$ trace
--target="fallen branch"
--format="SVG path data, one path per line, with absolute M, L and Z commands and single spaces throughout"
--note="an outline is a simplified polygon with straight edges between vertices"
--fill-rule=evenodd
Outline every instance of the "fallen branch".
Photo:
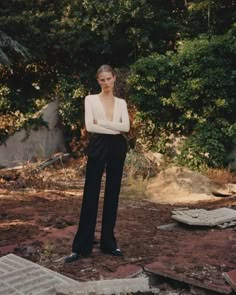
M 61 161 L 70 156 L 70 154 L 68 153 L 61 153 L 54 155 L 50 158 L 46 160 L 39 164 L 35 170 L 37 171 L 37 172 L 42 170 L 47 167 L 57 162 L 57 161 Z

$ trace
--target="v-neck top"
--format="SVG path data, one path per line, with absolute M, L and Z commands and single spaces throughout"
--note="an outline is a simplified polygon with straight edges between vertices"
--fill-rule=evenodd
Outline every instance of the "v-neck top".
M 103 105 L 100 99 L 99 95 L 88 95 L 85 99 L 85 122 L 86 130 L 89 132 L 104 134 L 114 134 L 112 135 L 118 134 L 121 132 L 128 132 L 130 128 L 130 123 L 129 118 L 126 101 L 122 99 L 115 97 L 114 107 L 113 114 L 113 120 L 111 121 L 107 120 L 105 110 Z M 96 120 L 96 124 L 94 123 Z

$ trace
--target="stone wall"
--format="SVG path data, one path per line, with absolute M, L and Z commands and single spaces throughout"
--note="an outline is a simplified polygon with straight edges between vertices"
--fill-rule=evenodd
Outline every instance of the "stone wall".
M 43 158 L 48 157 L 54 153 L 59 152 L 66 152 L 63 133 L 60 127 L 59 121 L 58 106 L 58 101 L 53 101 L 44 107 L 40 112 L 43 118 L 48 124 L 48 128 L 44 126 L 39 127 L 37 131 L 32 129 L 28 132 L 21 130 L 17 132 L 13 135 L 8 138 L 4 144 L 0 145 L 0 166 L 11 167 L 24 164 L 25 162 Z

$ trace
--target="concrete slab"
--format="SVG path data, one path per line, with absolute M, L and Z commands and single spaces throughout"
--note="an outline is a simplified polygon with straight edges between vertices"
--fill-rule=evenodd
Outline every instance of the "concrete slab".
M 230 222 L 229 222 L 217 225 L 217 227 L 223 229 L 236 226 L 236 221 L 232 221 Z
M 123 294 L 127 294 L 141 292 L 150 292 L 152 291 L 149 287 L 148 279 L 143 277 L 139 277 L 141 278 L 123 279 L 107 280 L 93 281 L 87 282 L 80 284 L 74 284 L 70 286 L 61 285 L 56 287 L 56 295 L 86 295 L 93 294 L 100 295 Z
M 172 211 L 173 215 L 172 216 L 173 219 L 178 221 L 189 225 L 202 226 L 214 226 L 228 222 L 236 220 L 236 210 L 224 207 L 225 208 L 220 208 L 212 210 L 199 209 L 183 210 L 185 211 L 178 210 Z
M 0 295 L 51 295 L 62 294 L 66 295 L 83 294 L 83 295 L 90 294 L 102 295 L 119 294 L 127 294 L 139 292 L 150 292 L 155 289 L 150 288 L 148 278 L 144 277 L 121 279 L 104 280 L 84 282 L 78 282 L 27 260 L 13 254 L 9 254 L 0 258 Z M 119 269 L 120 272 L 132 275 L 140 273 L 141 268 L 135 265 L 129 265 Z M 156 294 L 158 290 L 155 290 Z
M 55 286 L 59 284 L 68 285 L 76 282 L 76 281 L 43 267 L 36 264 L 13 254 L 9 254 L 0 258 L 0 295 L 6 295 L 10 294 L 19 295 L 25 295 L 29 294 L 34 295 L 49 295 L 56 294 Z
M 189 284 L 193 285 L 194 286 L 218 292 L 221 294 L 230 294 L 232 291 L 231 287 L 225 284 L 223 280 L 221 281 L 214 281 L 200 278 L 200 275 L 197 279 L 197 274 L 193 272 L 192 276 L 191 276 L 183 271 L 180 267 L 175 266 L 171 264 L 169 259 L 167 259 L 166 263 L 165 263 L 158 261 L 152 263 L 145 266 L 144 269 L 149 272 L 153 274 L 155 274 L 172 279 Z
M 232 270 L 228 272 L 226 272 L 222 274 L 225 279 L 230 285 L 233 289 L 235 292 L 236 290 L 236 269 L 235 269 L 233 270 Z

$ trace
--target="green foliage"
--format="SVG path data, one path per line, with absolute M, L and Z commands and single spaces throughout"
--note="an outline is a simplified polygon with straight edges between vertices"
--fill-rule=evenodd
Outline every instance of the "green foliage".
M 67 0 L 54 1 L 46 0 L 30 0 L 26 2 L 22 0 L 12 1 L 5 1 L 0 7 L 0 30 L 8 34 L 10 37 L 24 45 L 37 60 L 45 60 L 49 65 L 53 65 L 65 73 L 71 73 L 79 70 L 88 71 L 91 66 L 96 68 L 103 63 L 111 63 L 117 65 L 121 65 L 129 63 L 141 56 L 157 50 L 165 51 L 173 41 L 178 30 L 178 24 L 176 20 L 181 11 L 180 6 L 176 6 L 171 0 L 162 1 L 142 0 L 113 0 L 104 2 L 96 0 L 77 0 L 73 1 Z
M 47 100 L 51 100 L 49 96 L 53 94 L 52 93 L 56 80 L 55 74 L 54 70 L 45 64 L 36 63 L 30 62 L 32 63 L 26 63 L 16 64 L 11 67 L 5 66 L 0 66 L 0 103 L 1 107 L 0 110 L 0 114 L 5 114 L 10 111 L 12 112 L 19 111 L 23 113 L 32 113 L 38 110 L 38 106 L 37 101 L 43 99 L 47 98 Z
M 142 55 L 146 55 L 152 51 L 161 50 L 165 51 L 168 45 L 168 41 L 173 39 L 177 31 L 178 26 L 174 19 L 173 6 L 172 1 L 151 1 L 139 0 L 135 1 L 129 0 L 110 1 L 107 3 L 95 0 L 86 0 L 80 1 L 80 5 L 83 7 L 87 17 L 87 24 L 96 35 L 102 37 L 104 44 L 103 53 L 108 55 L 113 54 L 115 58 L 115 62 L 119 63 L 118 57 L 124 62 L 129 58 L 135 59 Z
M 40 108 L 53 98 L 53 90 L 55 83 L 55 76 L 53 70 L 45 64 L 33 63 L 14 64 L 11 68 L 8 66 L 0 66 L 0 74 L 1 78 L 0 83 L 0 142 L 2 142 L 10 135 L 22 128 L 30 129 L 29 128 L 30 123 L 35 126 L 45 125 L 42 119 L 36 118 L 33 119 L 33 114 L 40 110 Z
M 195 37 L 201 34 L 208 34 L 209 36 L 219 34 L 223 34 L 227 32 L 235 21 L 236 17 L 235 11 L 236 9 L 236 5 L 234 0 L 200 0 L 192 0 L 194 1 L 189 1 L 188 12 L 184 20 L 184 28 L 183 30 L 185 34 L 190 37 Z
M 213 124 L 203 124 L 196 126 L 193 132 L 183 143 L 180 149 L 181 153 L 177 157 L 177 163 L 181 165 L 189 167 L 196 170 L 205 170 L 210 167 L 214 168 L 223 167 L 227 167 L 229 161 L 233 159 L 229 157 L 229 153 L 233 147 L 233 142 L 236 137 L 236 124 L 229 125 L 225 128 L 212 123 Z M 234 129 L 233 133 L 229 135 L 228 132 L 230 129 Z
M 234 114 L 236 105 L 235 106 L 236 89 L 235 85 L 236 81 L 234 75 L 234 71 L 236 63 L 236 45 L 235 40 L 227 36 L 225 37 L 218 37 L 209 42 L 205 39 L 198 39 L 192 42 L 185 42 L 178 55 L 174 57 L 173 61 L 175 65 L 175 74 L 178 78 L 177 83 L 172 88 L 172 93 L 168 99 L 168 103 L 181 112 L 178 121 L 186 133 L 191 132 L 196 124 L 209 122 L 213 122 L 217 119 L 222 118 L 229 122 L 234 122 L 235 118 Z
M 24 59 L 27 59 L 28 55 L 26 48 L 5 34 L 4 32 L 0 31 L 0 63 L 7 65 L 8 65 L 11 63 L 10 58 L 10 56 L 14 56 L 14 58 L 18 57 L 19 58 L 20 57 Z
M 236 137 L 235 128 L 236 98 L 236 81 L 235 77 L 236 55 L 236 45 L 234 33 L 232 29 L 226 36 L 212 38 L 211 42 L 204 38 L 193 41 L 184 42 L 180 48 L 178 54 L 164 55 L 155 54 L 139 60 L 132 68 L 132 72 L 128 80 L 131 90 L 133 102 L 137 105 L 144 120 L 151 120 L 155 127 L 154 138 L 160 137 L 160 141 L 166 141 L 162 136 L 162 130 L 166 130 L 167 134 L 171 132 L 189 136 L 182 146 L 178 159 L 180 164 L 184 164 L 196 169 L 200 169 L 206 166 L 211 167 L 218 167 L 225 166 L 229 160 L 228 154 L 231 150 Z M 148 137 L 151 134 L 147 132 Z
M 9 136 L 22 129 L 26 129 L 26 136 L 27 138 L 30 133 L 31 128 L 32 129 L 37 131 L 39 127 L 43 126 L 48 127 L 48 123 L 44 121 L 41 114 L 32 117 L 32 114 L 27 114 L 25 115 L 19 111 L 15 111 L 17 112 L 11 112 L 5 115 L 1 115 L 0 118 L 0 144 L 4 143 L 5 141 Z
M 109 63 L 116 67 L 125 69 L 125 73 L 119 70 L 120 75 L 126 77 L 130 64 L 135 63 L 132 67 L 132 73 L 129 78 L 132 100 L 138 106 L 140 118 L 147 123 L 139 130 L 148 146 L 165 152 L 171 132 L 191 136 L 182 147 L 182 156 L 191 146 L 191 153 L 197 155 L 200 150 L 208 153 L 212 144 L 216 154 L 206 159 L 200 157 L 197 164 L 190 164 L 197 167 L 206 166 L 226 165 L 226 156 L 216 161 L 223 144 L 225 156 L 230 149 L 235 133 L 235 85 L 236 81 L 235 62 L 235 38 L 234 15 L 235 1 L 207 0 L 198 0 L 188 1 L 188 12 L 184 1 L 166 0 L 112 0 L 108 1 L 90 0 L 62 0 L 58 1 L 42 0 L 2 0 L 0 6 L 0 55 L 7 66 L 0 65 L 0 115 L 4 122 L 0 139 L 14 132 L 15 126 L 20 126 L 45 104 L 56 97 L 60 99 L 61 114 L 68 142 L 74 137 L 80 137 L 80 130 L 83 125 L 83 98 L 88 93 L 97 91 L 95 75 L 97 67 L 104 63 Z M 179 36 L 191 37 L 207 34 L 212 38 L 210 43 L 203 37 L 190 42 L 177 42 Z M 126 92 L 123 82 L 118 87 L 118 93 Z M 226 33 L 224 37 L 216 38 L 212 35 Z M 216 129 L 220 129 L 219 136 L 214 135 Z M 196 143 L 201 140 L 203 141 L 202 145 Z M 216 142 L 210 142 L 213 137 Z M 180 155 L 179 162 L 183 160 Z M 230 32 L 226 34 L 230 27 Z
M 86 94 L 86 90 L 95 90 L 95 74 L 97 67 L 104 63 L 110 63 L 115 66 L 125 67 L 141 56 L 149 54 L 154 51 L 160 51 L 165 52 L 167 48 L 173 49 L 175 38 L 178 28 L 177 17 L 180 13 L 182 8 L 170 0 L 165 1 L 139 0 L 135 1 L 127 0 L 115 0 L 102 2 L 97 0 L 77 0 L 73 1 L 67 0 L 54 1 L 46 0 L 11 0 L 7 1 L 3 0 L 0 5 L 0 49 L 3 48 L 1 41 L 7 40 L 8 44 L 6 48 L 10 66 L 0 66 L 0 115 L 6 115 L 20 111 L 24 117 L 28 117 L 47 101 L 54 99 L 54 95 L 61 97 L 61 113 L 69 141 L 74 133 L 79 134 L 80 123 L 75 120 L 81 120 L 81 96 Z M 82 93 L 78 95 L 73 92 L 77 88 L 82 89 Z M 28 60 L 21 58 L 27 54 Z M 79 79 L 72 81 L 75 76 Z M 65 77 L 63 82 L 60 77 Z M 72 128 L 73 132 L 68 131 Z
M 128 83 L 132 89 L 131 97 L 133 102 L 137 105 L 140 111 L 140 116 L 146 117 L 155 123 L 158 128 L 164 126 L 165 128 L 168 121 L 169 123 L 173 115 L 174 111 L 171 105 L 166 105 L 166 100 L 170 97 L 171 93 L 172 84 L 174 83 L 175 78 L 173 74 L 173 64 L 170 56 L 155 54 L 153 54 L 148 57 L 143 58 L 137 61 L 131 68 L 132 72 L 128 79 Z M 163 108 L 164 104 L 167 107 Z
M 84 126 L 84 98 L 89 91 L 77 80 L 79 79 L 74 78 L 62 77 L 59 81 L 56 92 L 58 98 L 60 98 L 60 104 L 59 111 L 61 116 L 64 129 L 65 133 L 66 141 L 69 144 L 75 136 L 78 140 L 81 134 L 79 133 Z M 68 146 L 69 150 L 71 148 Z

